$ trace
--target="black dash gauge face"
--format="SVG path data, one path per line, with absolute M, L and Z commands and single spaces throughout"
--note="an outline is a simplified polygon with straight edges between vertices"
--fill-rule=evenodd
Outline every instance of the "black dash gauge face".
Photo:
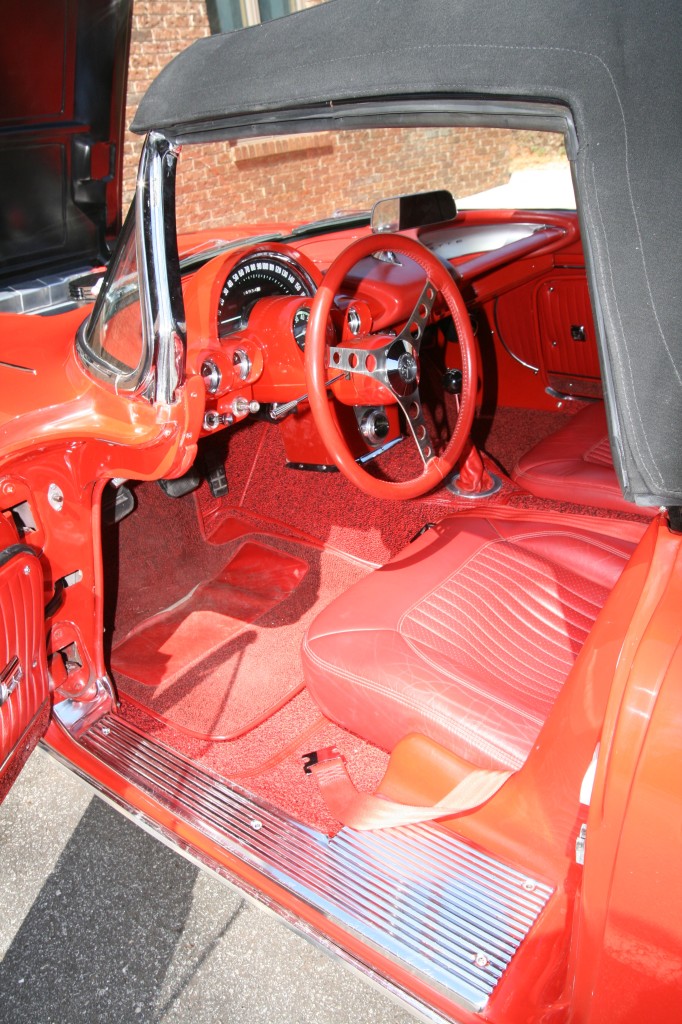
M 247 326 L 250 313 L 256 303 L 263 298 L 277 296 L 311 297 L 314 293 L 314 284 L 306 273 L 292 260 L 279 254 L 259 253 L 244 258 L 234 267 L 224 283 L 220 296 L 217 316 L 219 337 L 225 337 Z

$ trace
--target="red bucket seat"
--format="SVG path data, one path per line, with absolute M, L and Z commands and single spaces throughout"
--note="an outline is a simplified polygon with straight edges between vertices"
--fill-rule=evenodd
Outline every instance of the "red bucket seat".
M 575 414 L 568 423 L 555 433 L 544 439 L 520 458 L 512 474 L 514 480 L 523 488 L 538 497 L 620 511 L 654 515 L 658 509 L 638 506 L 625 500 L 614 468 L 604 405 L 600 402 L 589 406 Z
M 640 524 L 567 516 L 509 514 L 484 517 L 454 516 L 424 534 L 390 562 L 353 586 L 315 618 L 303 642 L 303 662 L 308 689 L 324 713 L 342 727 L 389 751 L 407 734 L 420 733 L 481 768 L 518 769 L 524 762 L 606 598 L 616 582 L 644 529 Z

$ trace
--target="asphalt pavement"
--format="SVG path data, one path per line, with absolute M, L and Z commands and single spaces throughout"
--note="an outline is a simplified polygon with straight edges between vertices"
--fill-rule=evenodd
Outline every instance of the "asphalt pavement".
M 285 1024 L 404 1024 L 414 1020 L 382 993 L 286 927 L 277 917 L 249 904 L 218 879 L 196 868 L 106 805 L 46 753 L 36 751 L 0 811 L 0 1024 L 225 1024 L 229 1022 Z

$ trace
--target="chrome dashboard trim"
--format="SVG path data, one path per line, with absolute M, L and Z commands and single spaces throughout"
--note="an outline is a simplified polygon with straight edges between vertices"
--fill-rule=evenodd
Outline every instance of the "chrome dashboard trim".
M 509 348 L 505 340 L 499 325 L 497 312 L 499 297 L 494 299 L 493 310 L 494 330 L 503 348 L 512 359 L 525 368 L 529 369 L 535 374 L 540 372 L 539 366 L 535 366 L 525 361 Z

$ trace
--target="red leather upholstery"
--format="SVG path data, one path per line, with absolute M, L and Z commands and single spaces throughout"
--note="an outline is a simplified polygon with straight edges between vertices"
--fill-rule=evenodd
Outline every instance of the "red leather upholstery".
M 541 442 L 520 458 L 512 475 L 514 480 L 527 491 L 539 497 L 621 511 L 654 515 L 658 509 L 638 506 L 624 499 L 614 468 L 604 407 L 600 401 L 580 411 L 561 429 Z
M 483 768 L 517 768 L 523 763 L 601 607 L 634 548 L 634 540 L 617 539 L 596 519 L 583 526 L 557 525 L 556 519 L 451 517 L 421 537 L 396 558 L 349 589 L 313 621 L 304 640 L 303 657 L 307 685 L 315 701 L 329 718 L 361 737 L 389 750 L 402 738 L 415 731 L 436 741 L 467 760 Z

